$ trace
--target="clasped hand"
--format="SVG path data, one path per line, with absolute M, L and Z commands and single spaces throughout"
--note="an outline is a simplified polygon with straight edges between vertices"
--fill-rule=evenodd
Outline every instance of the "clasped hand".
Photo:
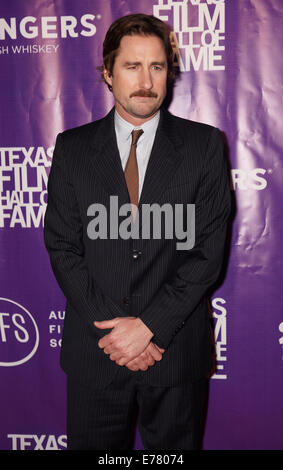
M 117 317 L 111 320 L 102 321 L 98 322 L 94 322 L 95 327 L 102 329 L 112 329 L 112 331 L 99 340 L 98 345 L 108 355 L 111 360 L 116 362 L 120 366 L 125 366 L 129 369 L 134 371 L 141 370 L 147 370 L 149 366 L 154 365 L 155 361 L 160 361 L 165 350 L 159 347 L 151 341 L 153 334 L 149 328 L 144 324 L 140 318 L 134 317 Z

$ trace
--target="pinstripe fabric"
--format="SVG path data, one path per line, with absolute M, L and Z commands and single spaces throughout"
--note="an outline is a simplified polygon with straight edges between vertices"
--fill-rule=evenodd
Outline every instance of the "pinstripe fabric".
M 102 390 L 94 390 L 69 379 L 67 389 L 67 424 L 68 450 L 95 450 L 99 449 L 116 450 L 125 450 L 133 447 L 133 434 L 136 415 L 135 405 L 136 404 L 134 387 L 125 387 L 126 380 L 121 380 L 115 385 Z
M 205 375 L 211 369 L 211 343 L 209 315 L 206 297 L 219 276 L 222 263 L 228 217 L 230 212 L 230 193 L 226 161 L 223 156 L 223 146 L 219 131 L 215 128 L 176 117 L 162 109 L 153 147 L 147 168 L 138 207 L 140 211 L 140 239 L 104 238 L 93 240 L 87 236 L 87 227 L 92 218 L 87 215 L 88 207 L 94 203 L 102 204 L 110 215 L 110 196 L 118 196 L 118 208 L 130 200 L 117 146 L 114 125 L 114 108 L 106 117 L 96 122 L 63 132 L 57 138 L 48 185 L 48 203 L 45 218 L 44 237 L 54 274 L 67 300 L 61 354 L 61 365 L 69 375 L 84 381 L 94 388 L 103 388 L 112 381 L 121 368 L 110 360 L 97 345 L 99 338 L 108 332 L 94 328 L 94 320 L 110 319 L 119 316 L 139 316 L 154 333 L 153 341 L 166 349 L 162 360 L 141 374 L 142 382 L 155 386 L 169 386 L 195 380 Z M 145 240 L 141 238 L 144 221 L 141 214 L 142 204 L 196 204 L 196 246 L 190 251 L 176 251 L 177 237 Z M 117 216 L 117 224 L 123 220 L 123 216 Z
M 102 390 L 94 390 L 72 380 L 68 380 L 67 407 L 68 405 L 67 422 L 68 450 L 124 450 L 133 448 L 133 440 L 136 422 L 145 448 L 151 450 L 195 450 L 201 448 L 205 404 L 207 397 L 207 381 L 203 379 L 196 382 L 174 387 L 155 387 L 143 383 L 133 377 L 125 375 Z

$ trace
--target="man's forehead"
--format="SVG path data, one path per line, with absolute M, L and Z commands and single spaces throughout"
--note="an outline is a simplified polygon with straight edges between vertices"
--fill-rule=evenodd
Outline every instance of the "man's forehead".
M 121 38 L 120 45 L 117 52 L 117 56 L 121 54 L 129 56 L 129 55 L 137 53 L 152 52 L 158 52 L 159 57 L 161 52 L 163 52 L 165 56 L 165 50 L 164 45 L 162 41 L 158 36 L 154 35 L 126 35 Z
M 162 40 L 156 35 L 151 35 L 136 34 L 132 35 L 124 35 L 121 39 L 120 44 L 120 48 L 124 46 L 129 46 L 145 45 L 160 46 L 164 48 L 164 46 Z

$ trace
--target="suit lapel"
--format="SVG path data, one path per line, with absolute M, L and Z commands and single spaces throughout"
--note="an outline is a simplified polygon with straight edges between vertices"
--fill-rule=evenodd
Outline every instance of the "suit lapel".
M 134 224 L 134 234 L 139 233 L 138 238 L 142 238 L 142 228 L 144 224 L 150 222 L 142 220 L 142 204 L 158 204 L 163 193 L 172 179 L 184 156 L 179 152 L 182 145 L 182 141 L 179 136 L 174 130 L 173 119 L 169 112 L 161 108 L 160 119 L 153 146 L 146 170 L 142 191 L 138 205 L 139 213 L 139 219 L 138 226 Z
M 173 176 L 182 160 L 183 156 L 179 152 L 182 142 L 178 135 L 173 133 L 172 124 L 172 116 L 166 111 L 162 109 L 161 110 L 160 120 L 148 164 L 144 180 L 141 196 L 139 202 L 139 207 L 145 203 L 147 204 L 158 203 L 163 193 Z
M 96 132 L 91 137 L 91 145 L 94 150 L 92 154 L 92 164 L 94 165 L 95 171 L 101 182 L 104 188 L 109 194 L 118 196 L 119 205 L 130 202 L 128 191 L 125 179 L 121 161 L 118 148 L 114 124 L 114 112 L 115 108 L 114 108 L 101 120 Z

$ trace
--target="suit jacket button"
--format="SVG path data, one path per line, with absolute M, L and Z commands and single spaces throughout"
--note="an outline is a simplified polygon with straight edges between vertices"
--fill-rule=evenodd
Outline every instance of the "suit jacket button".
M 137 258 L 141 255 L 141 251 L 135 250 L 133 250 L 132 258 L 135 259 L 139 259 Z
M 123 299 L 123 303 L 126 305 L 129 305 L 129 297 L 124 297 Z

